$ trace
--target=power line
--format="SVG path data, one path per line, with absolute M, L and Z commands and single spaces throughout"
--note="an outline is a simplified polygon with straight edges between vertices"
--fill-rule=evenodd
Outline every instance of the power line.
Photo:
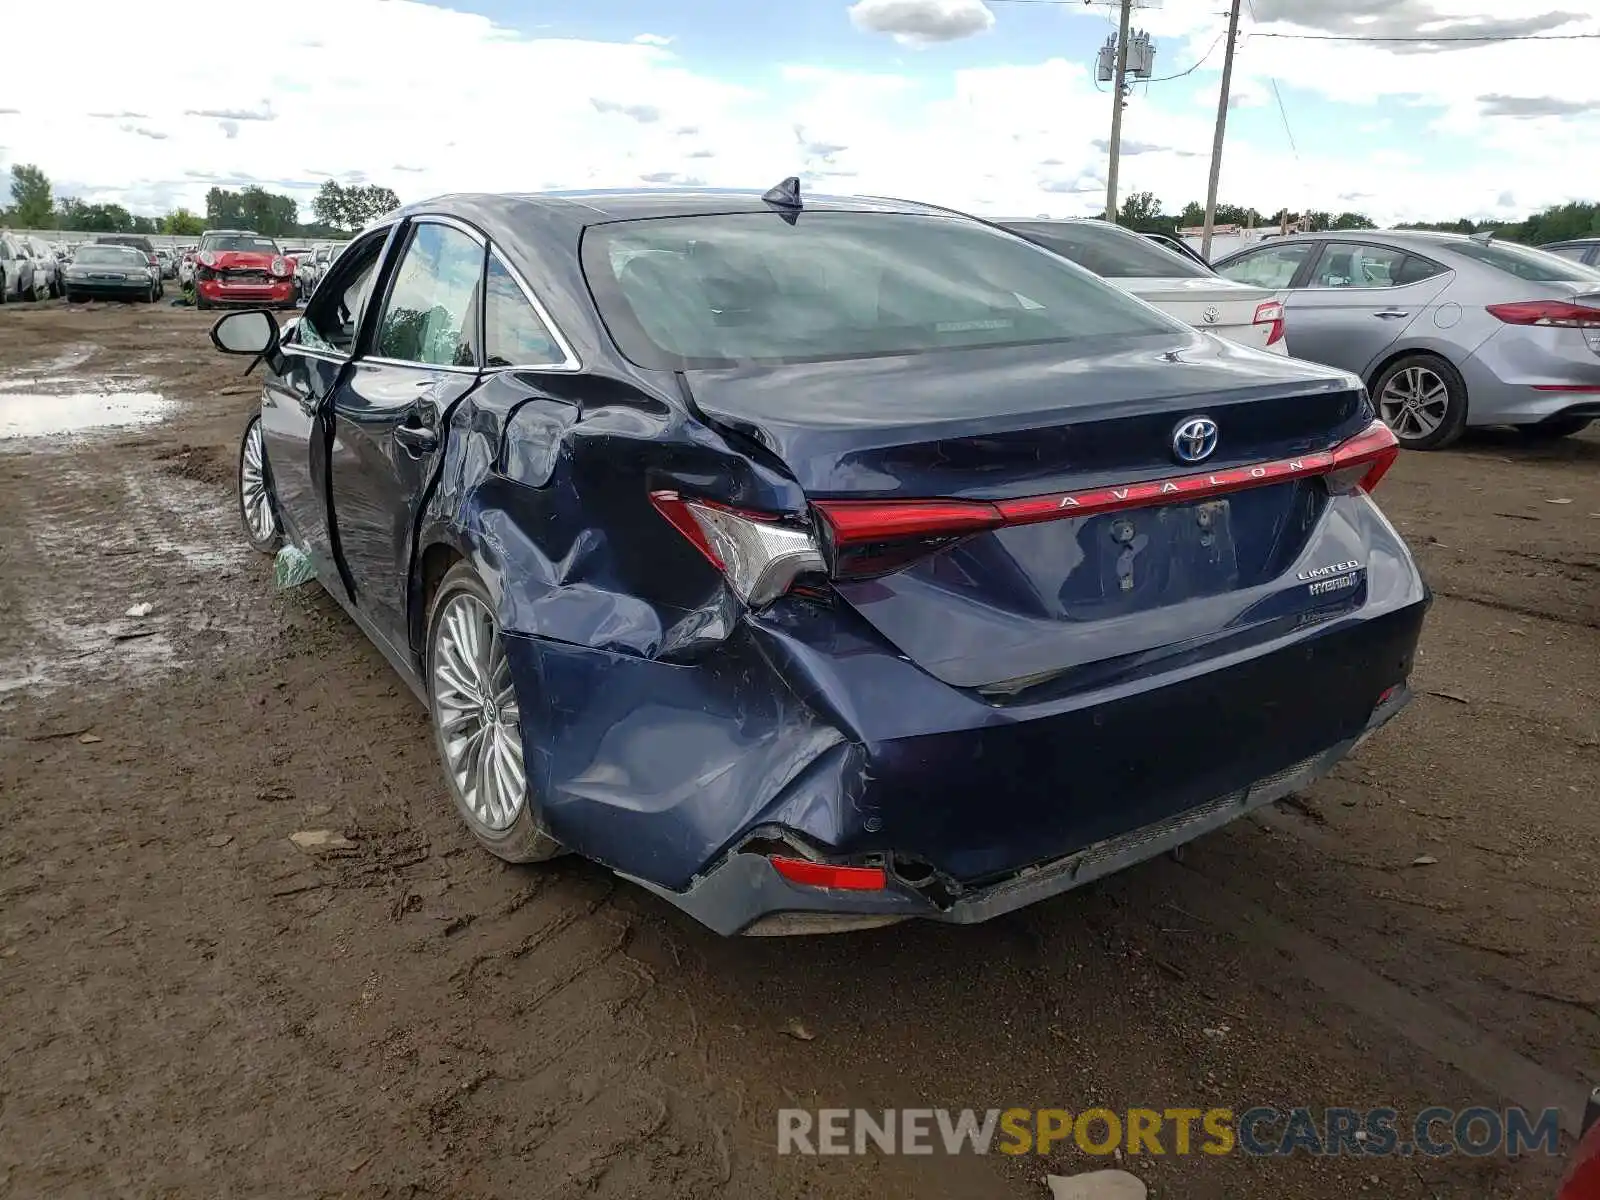
M 1226 36 L 1226 31 L 1218 36 L 1200 59 L 1184 70 L 1172 75 L 1148 79 L 1141 82 L 1148 83 L 1164 82 L 1179 79 L 1191 74 L 1202 66 L 1210 57 Z
M 1500 35 L 1461 35 L 1427 36 L 1423 35 L 1387 36 L 1282 33 L 1277 32 L 1254 32 L 1249 35 L 1255 38 L 1374 43 L 1498 43 L 1507 42 L 1585 40 L 1600 39 L 1600 32 L 1560 34 Z

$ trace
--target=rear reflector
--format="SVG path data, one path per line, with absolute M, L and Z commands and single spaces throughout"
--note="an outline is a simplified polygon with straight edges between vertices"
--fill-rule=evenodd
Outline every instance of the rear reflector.
M 853 890 L 884 890 L 887 882 L 886 871 L 880 867 L 839 866 L 798 858 L 771 856 L 769 860 L 780 875 L 790 882 L 813 887 Z
M 1266 324 L 1270 327 L 1265 345 L 1272 346 L 1284 338 L 1284 307 L 1281 302 L 1269 301 L 1258 305 L 1253 318 L 1253 325 Z
M 1600 329 L 1600 309 L 1563 301 L 1529 301 L 1491 305 L 1487 306 L 1487 311 L 1503 322 L 1516 325 Z

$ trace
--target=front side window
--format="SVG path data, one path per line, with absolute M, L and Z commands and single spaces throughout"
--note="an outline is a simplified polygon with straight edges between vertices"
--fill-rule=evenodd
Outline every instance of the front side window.
M 376 279 L 387 237 L 386 232 L 377 232 L 354 250 L 348 260 L 340 264 L 340 273 L 318 288 L 302 319 L 297 325 L 296 340 L 305 347 L 345 355 L 352 353 L 362 315 Z
M 1005 227 L 1053 251 L 1104 278 L 1185 278 L 1204 277 L 1210 274 L 1191 261 L 1139 235 L 1117 227 L 1097 222 L 1008 222 Z
M 1317 247 L 1316 243 L 1302 242 L 1268 247 L 1249 252 L 1219 267 L 1218 274 L 1233 281 L 1271 289 L 1282 289 L 1288 287 L 1301 267 Z
M 1179 332 L 1183 327 L 1036 245 L 960 217 L 812 211 L 791 224 L 773 212 L 656 218 L 591 226 L 581 243 L 584 271 L 602 317 L 628 358 L 642 365 L 670 368 L 712 368 L 747 363 L 782 364 Z
M 1399 249 L 1365 244 L 1334 242 L 1325 246 L 1312 275 L 1309 286 L 1316 288 L 1383 288 L 1419 282 L 1440 272 L 1433 263 Z
M 474 367 L 477 363 L 476 297 L 484 263 L 484 248 L 475 240 L 454 227 L 421 220 L 412 226 L 378 329 L 373 353 L 379 357 L 434 366 Z
M 548 365 L 563 362 L 566 356 L 513 277 L 497 257 L 491 256 L 486 276 L 484 345 L 486 366 L 493 367 Z
M 1451 252 L 1523 280 L 1535 282 L 1591 282 L 1600 277 L 1600 271 L 1547 252 L 1520 245 L 1496 242 L 1485 244 L 1465 240 L 1448 242 L 1447 249 Z

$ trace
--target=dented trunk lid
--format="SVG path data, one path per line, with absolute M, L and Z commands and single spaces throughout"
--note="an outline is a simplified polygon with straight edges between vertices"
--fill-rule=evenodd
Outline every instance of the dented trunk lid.
M 1361 597 L 1355 584 L 1316 596 L 1295 575 L 1309 560 L 1351 563 L 1362 556 L 1352 533 L 1321 529 L 1330 497 L 1320 478 L 1289 473 L 1224 495 L 1193 500 L 1160 485 L 1323 453 L 1366 428 L 1372 414 L 1358 381 L 1343 372 L 1233 346 L 1210 337 L 1174 335 L 1128 337 L 1090 346 L 1061 344 L 686 373 L 693 400 L 705 417 L 779 458 L 814 503 L 844 500 L 912 501 L 937 498 L 1002 502 L 1032 497 L 1088 496 L 1108 488 L 1145 488 L 1151 499 L 1137 508 L 1079 516 L 1070 513 L 970 534 L 878 577 L 835 581 L 836 594 L 914 662 L 942 681 L 1002 700 L 1067 674 L 1104 680 L 1106 664 L 1218 642 L 1245 626 L 1290 624 Z M 1175 429 L 1195 415 L 1213 420 L 1219 431 L 1215 451 L 1200 464 L 1183 464 L 1173 450 Z

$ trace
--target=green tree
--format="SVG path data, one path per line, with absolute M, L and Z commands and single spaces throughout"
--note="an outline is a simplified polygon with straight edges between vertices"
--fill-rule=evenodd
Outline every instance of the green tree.
M 392 189 L 379 185 L 353 185 L 346 187 L 331 179 L 323 182 L 312 202 L 312 213 L 320 224 L 345 232 L 352 232 L 401 206 L 399 198 Z
M 1376 229 L 1375 223 L 1363 213 L 1347 211 L 1339 214 L 1334 218 L 1330 228 L 1336 230 Z
M 1173 226 L 1173 218 L 1163 215 L 1161 201 L 1150 191 L 1131 193 L 1124 201 L 1119 211 L 1118 223 L 1126 228 L 1141 232 L 1166 232 Z
M 185 207 L 180 207 L 164 215 L 161 222 L 161 232 L 171 235 L 182 236 L 196 236 L 203 232 L 206 226 L 204 219 L 190 212 Z
M 44 229 L 52 227 L 54 222 L 54 205 L 50 181 L 40 168 L 31 164 L 16 164 L 11 169 L 11 193 L 14 203 L 8 217 L 15 226 L 26 229 Z

